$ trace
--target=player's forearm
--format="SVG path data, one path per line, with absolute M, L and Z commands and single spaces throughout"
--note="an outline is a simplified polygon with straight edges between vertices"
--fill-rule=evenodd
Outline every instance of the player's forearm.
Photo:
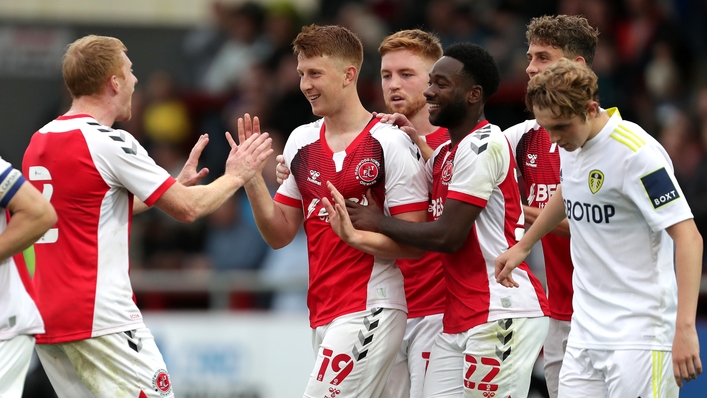
M 221 206 L 243 183 L 231 177 L 223 175 L 208 185 L 203 185 L 187 187 L 181 187 L 184 191 L 184 199 L 181 211 L 177 210 L 173 216 L 180 221 L 191 223 L 197 219 L 213 212 Z
M 425 161 L 426 161 L 432 156 L 434 152 L 430 146 L 429 146 L 425 140 L 424 140 L 419 136 L 417 136 L 417 139 L 415 143 L 416 143 L 420 150 L 422 156 Z
M 273 248 L 278 249 L 287 245 L 293 240 L 299 227 L 299 224 L 295 225 L 295 220 L 289 220 L 280 207 L 273 199 L 261 174 L 257 174 L 251 180 L 246 183 L 244 187 L 250 203 L 255 222 L 264 240 Z
M 677 328 L 686 327 L 694 327 L 701 280 L 702 268 L 703 240 L 694 224 L 693 220 L 687 220 L 668 228 L 668 232 L 675 242 L 675 262 L 676 276 L 678 288 L 678 304 L 676 322 Z
M 465 237 L 451 236 L 441 228 L 437 228 L 441 223 L 433 222 L 418 223 L 401 220 L 391 217 L 386 217 L 379 222 L 378 228 L 381 233 L 402 244 L 414 247 L 423 251 L 431 251 L 449 253 L 456 251 L 463 243 Z
M 537 218 L 540 214 L 542 210 L 538 208 L 524 205 L 523 207 L 525 219 L 525 223 L 528 228 L 533 225 Z M 565 218 L 556 225 L 549 233 L 563 237 L 567 238 L 571 237 L 570 236 L 569 224 L 566 218 Z
M 0 261 L 4 261 L 14 255 L 34 244 L 44 233 L 56 223 L 57 217 L 53 208 L 48 202 L 44 201 L 14 212 L 5 230 L 0 235 Z
M 133 203 L 133 215 L 136 215 L 148 210 L 149 208 L 144 202 L 135 197 Z
M 556 192 L 548 201 L 546 206 L 539 214 L 530 227 L 526 232 L 523 237 L 518 243 L 524 250 L 528 250 L 544 236 L 555 228 L 555 227 L 566 218 L 564 204 L 562 197 L 561 187 L 558 187 Z
M 392 259 L 409 258 L 420 258 L 425 252 L 413 247 L 396 242 L 390 238 L 382 234 L 373 232 L 357 230 L 356 237 L 347 243 L 351 246 L 366 253 L 373 255 L 377 257 Z

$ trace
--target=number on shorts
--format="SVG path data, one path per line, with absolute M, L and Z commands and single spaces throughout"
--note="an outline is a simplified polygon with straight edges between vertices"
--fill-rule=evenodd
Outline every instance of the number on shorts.
M 51 181 L 52 177 L 48 169 L 42 166 L 29 166 L 29 181 Z M 55 243 L 58 239 L 58 228 L 51 228 L 35 243 L 38 244 Z M 43 183 L 42 194 L 47 201 L 50 201 L 53 194 L 53 185 L 50 183 Z
M 331 385 L 340 385 L 346 377 L 350 374 L 354 366 L 354 362 L 352 357 L 346 354 L 338 354 L 332 360 L 333 350 L 329 349 L 323 349 L 323 353 L 324 357 L 317 376 L 318 381 L 322 382 L 330 364 L 332 370 L 337 373 L 330 382 Z
M 478 366 L 477 358 L 471 355 L 465 355 L 465 361 L 470 365 L 464 377 L 464 388 L 475 389 L 482 391 L 496 391 L 498 388 L 498 384 L 492 384 L 491 382 L 497 375 L 500 371 L 501 362 L 494 358 L 485 357 L 481 357 L 480 361 L 482 365 L 490 366 L 490 369 L 477 385 L 477 382 L 471 381 L 471 377 L 475 372 Z

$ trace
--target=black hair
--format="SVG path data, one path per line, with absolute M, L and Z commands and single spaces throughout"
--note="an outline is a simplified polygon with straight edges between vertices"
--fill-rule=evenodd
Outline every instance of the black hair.
M 443 55 L 460 61 L 463 65 L 463 73 L 472 79 L 474 83 L 480 85 L 483 91 L 482 98 L 485 103 L 490 96 L 497 92 L 500 84 L 500 71 L 493 57 L 482 47 L 478 45 L 470 43 L 458 43 L 452 45 L 445 49 Z

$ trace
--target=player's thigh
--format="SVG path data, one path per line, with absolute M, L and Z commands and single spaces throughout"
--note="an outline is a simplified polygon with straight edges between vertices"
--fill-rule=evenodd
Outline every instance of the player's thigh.
M 431 352 L 429 364 L 425 378 L 423 389 L 423 397 L 428 398 L 457 398 L 461 397 L 463 393 L 464 355 L 464 345 L 465 338 L 463 334 L 451 334 L 441 333 L 436 338 Z
M 399 310 L 379 308 L 342 316 L 315 331 L 315 339 L 320 341 L 314 368 L 304 394 L 305 397 L 320 397 L 334 394 L 339 398 L 367 397 L 376 398 L 382 395 L 406 328 L 406 314 Z
M 571 347 L 567 347 L 563 359 L 559 378 L 558 395 L 559 398 L 593 397 L 602 398 L 607 397 L 607 391 L 604 373 L 599 369 L 595 365 L 587 350 Z
M 435 314 L 417 318 L 417 322 L 409 340 L 408 359 L 408 363 L 410 382 L 410 391 L 409 398 L 421 398 L 426 373 L 429 365 L 431 352 L 437 336 L 441 334 L 443 329 L 442 322 L 443 314 Z
M 65 353 L 62 345 L 47 344 L 45 345 L 40 344 L 35 347 L 40 362 L 58 398 L 95 398 L 94 394 L 89 390 L 80 378 L 69 358 Z
M 606 360 L 606 381 L 609 398 L 630 397 L 653 398 L 678 398 L 679 390 L 673 376 L 672 357 L 670 351 L 632 350 L 617 350 L 608 352 L 609 356 Z
M 520 397 L 527 396 L 529 390 L 531 377 L 534 365 L 547 335 L 548 325 L 548 317 L 539 317 L 535 318 L 524 318 L 504 319 L 487 323 L 473 328 L 467 336 L 466 345 L 464 352 L 464 398 L 487 398 L 489 391 L 500 397 L 516 396 Z
M 18 335 L 11 339 L 0 341 L 0 397 L 7 398 L 21 398 L 25 380 L 35 342 L 34 336 L 24 335 Z
M 570 329 L 570 322 L 558 320 L 550 318 L 547 338 L 546 338 L 543 350 L 544 368 L 544 373 L 550 398 L 557 398 L 559 381 L 559 375 Z
M 125 394 L 136 397 L 157 398 L 174 397 L 171 384 L 164 360 L 155 343 L 154 338 L 147 328 L 141 328 L 135 330 L 115 333 L 103 336 L 67 343 L 61 345 L 81 380 L 92 393 L 98 398 L 119 396 Z

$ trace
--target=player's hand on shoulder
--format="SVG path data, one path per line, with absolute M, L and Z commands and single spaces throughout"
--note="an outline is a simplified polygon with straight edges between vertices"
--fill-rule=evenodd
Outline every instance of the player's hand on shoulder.
M 676 324 L 676 331 L 673 344 L 672 353 L 673 366 L 675 381 L 679 387 L 683 387 L 683 380 L 687 382 L 695 379 L 698 375 L 702 373 L 702 367 L 699 350 L 699 342 L 695 326 L 687 327 L 682 327 Z
M 204 149 L 209 142 L 209 138 L 208 134 L 202 134 L 197 141 L 197 142 L 192 149 L 189 156 L 176 180 L 184 186 L 193 186 L 199 183 L 209 172 L 209 168 L 202 168 L 201 170 L 197 171 L 199 159 Z
M 346 210 L 354 228 L 367 231 L 378 232 L 378 224 L 381 218 L 385 217 L 383 212 L 374 199 L 369 189 L 366 193 L 366 199 L 368 203 L 363 205 L 352 201 L 346 201 Z
M 285 164 L 285 160 L 283 155 L 278 155 L 276 158 L 277 163 L 276 170 L 276 179 L 278 184 L 283 184 L 285 180 L 289 177 L 290 171 Z
M 395 125 L 400 128 L 404 127 L 408 127 L 415 128 L 412 124 L 407 118 L 406 116 L 400 113 L 392 113 L 394 114 L 372 112 L 375 117 L 380 119 L 380 122 Z

